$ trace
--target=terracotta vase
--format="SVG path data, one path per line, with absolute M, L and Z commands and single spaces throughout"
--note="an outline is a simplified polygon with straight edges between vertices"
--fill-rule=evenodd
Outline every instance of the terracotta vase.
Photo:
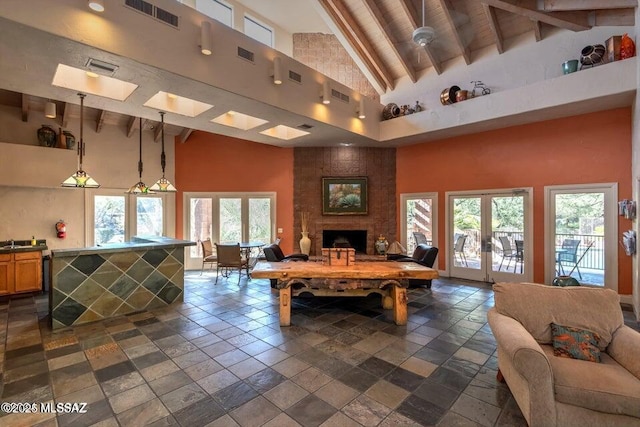
M 310 232 L 303 231 L 302 233 L 301 231 L 302 237 L 299 242 L 300 246 L 301 253 L 308 255 L 310 254 L 311 243 L 311 239 L 308 237 L 309 233 Z

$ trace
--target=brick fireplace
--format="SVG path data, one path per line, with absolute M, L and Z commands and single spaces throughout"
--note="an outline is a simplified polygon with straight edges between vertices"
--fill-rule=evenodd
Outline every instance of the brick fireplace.
M 374 243 L 381 233 L 391 242 L 397 240 L 396 225 L 396 157 L 394 148 L 319 147 L 314 148 L 294 148 L 294 237 L 294 248 L 298 249 L 298 241 L 301 235 L 300 220 L 300 211 L 310 211 L 309 236 L 312 240 L 311 255 L 320 255 L 323 244 L 323 230 L 361 230 L 366 231 L 365 249 L 367 254 L 375 254 Z M 364 215 L 322 215 L 322 177 L 368 177 L 368 213 Z

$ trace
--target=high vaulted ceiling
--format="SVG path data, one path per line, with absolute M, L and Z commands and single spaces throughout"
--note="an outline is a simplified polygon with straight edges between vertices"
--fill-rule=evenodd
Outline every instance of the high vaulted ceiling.
M 504 40 L 533 31 L 538 42 L 544 38 L 546 32 L 557 28 L 573 31 L 584 31 L 596 26 L 635 26 L 635 9 L 638 0 L 423 0 L 334 0 L 317 0 L 341 35 L 350 48 L 351 55 L 365 67 L 365 72 L 373 85 L 382 93 L 395 87 L 395 81 L 407 75 L 413 82 L 417 81 L 419 72 L 432 67 L 439 74 L 446 72 L 446 62 L 455 58 L 462 57 L 468 66 L 474 61 L 474 52 L 492 45 L 502 54 L 507 48 Z M 412 32 L 423 25 L 422 5 L 424 4 L 424 24 L 435 29 L 435 37 L 430 44 L 421 47 L 412 40 Z

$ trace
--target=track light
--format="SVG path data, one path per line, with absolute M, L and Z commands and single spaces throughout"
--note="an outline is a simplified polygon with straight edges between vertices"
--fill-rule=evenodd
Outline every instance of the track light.
M 54 102 L 50 101 L 45 104 L 45 108 L 44 113 L 45 111 L 45 117 L 53 119 L 56 118 L 56 105 Z
M 330 99 L 330 90 L 329 81 L 327 80 L 326 79 L 323 83 L 321 97 L 322 99 L 322 103 L 326 105 L 330 104 L 331 100 Z
M 208 21 L 203 21 L 201 24 L 201 43 L 200 45 L 202 54 L 207 56 L 212 54 L 212 50 L 211 23 Z
M 88 6 L 93 10 L 97 12 L 103 12 L 105 9 L 103 0 L 89 0 L 88 2 Z
M 282 67 L 281 58 L 279 57 L 275 57 L 273 63 L 273 83 L 277 85 L 283 84 L 282 83 Z
M 359 120 L 360 119 L 365 119 L 366 117 L 364 99 L 364 97 L 361 97 L 359 103 L 359 108 L 357 112 Z

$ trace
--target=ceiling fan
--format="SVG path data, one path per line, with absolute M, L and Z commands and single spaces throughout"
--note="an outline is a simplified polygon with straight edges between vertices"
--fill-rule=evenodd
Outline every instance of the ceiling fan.
M 417 28 L 413 32 L 412 37 L 413 41 L 422 47 L 428 46 L 432 43 L 435 38 L 435 28 L 425 25 L 425 2 L 426 1 L 422 0 L 422 26 Z

